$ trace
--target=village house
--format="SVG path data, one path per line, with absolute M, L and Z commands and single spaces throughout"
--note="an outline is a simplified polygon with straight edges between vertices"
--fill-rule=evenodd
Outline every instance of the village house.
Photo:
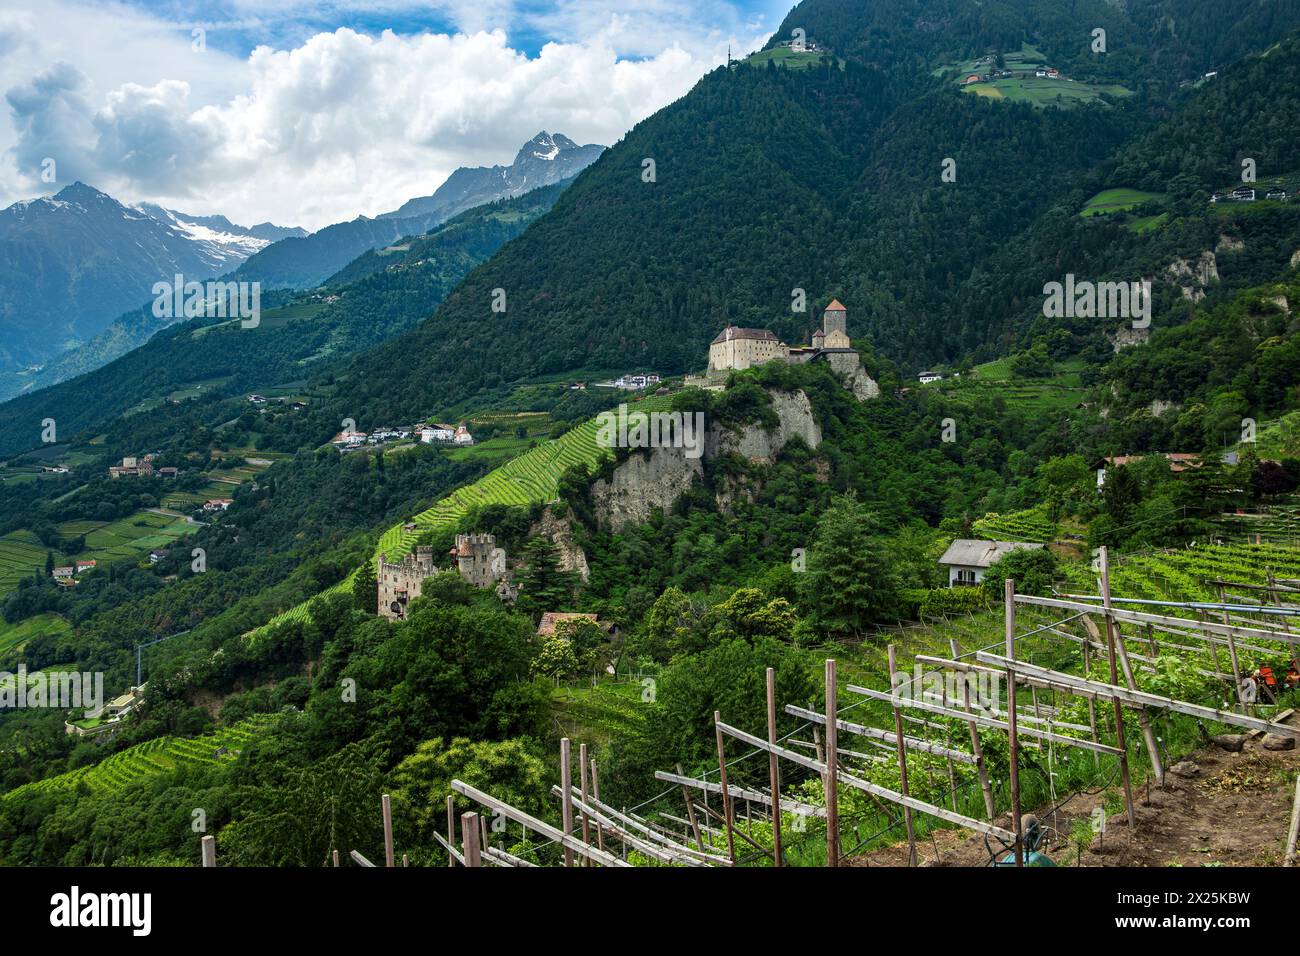
M 61 566 L 53 568 L 52 573 L 52 578 L 58 583 L 72 584 L 75 576 L 76 570 L 74 566 Z
M 1286 189 L 1281 187 L 1275 187 L 1268 190 L 1265 197 L 1267 200 L 1282 201 L 1286 201 L 1288 197 L 1288 193 Z
M 226 511 L 234 501 L 231 499 L 221 498 L 219 499 L 210 499 L 204 502 L 202 507 L 205 512 L 209 512 Z
M 943 380 L 943 375 L 940 373 L 930 371 L 920 373 L 919 378 L 920 384 L 928 384 L 934 382 Z
M 79 574 L 85 571 L 91 570 L 97 566 L 97 559 L 80 559 L 75 561 L 75 573 Z
M 169 552 L 166 550 L 151 550 L 148 556 L 150 564 L 153 565 L 158 563 L 166 559 Z
M 981 583 L 988 568 L 1006 554 L 1019 549 L 1041 549 L 1044 545 L 1035 543 L 998 541 L 971 539 L 955 539 L 937 562 L 948 570 L 949 578 L 948 587 L 973 586 Z
M 1235 188 L 1232 194 L 1234 201 L 1245 202 L 1252 202 L 1256 200 L 1256 190 L 1251 187 L 1243 187 Z
M 474 439 L 463 422 L 457 426 L 454 436 L 454 443 L 460 445 L 474 445 Z
M 357 431 L 345 430 L 340 432 L 330 440 L 330 444 L 340 448 L 353 448 L 364 444 L 367 438 L 366 433 Z
M 535 633 L 539 637 L 545 637 L 554 635 L 559 624 L 569 621 L 587 620 L 600 627 L 607 633 L 614 633 L 612 623 L 601 623 L 598 615 L 594 613 L 568 612 L 544 612 Z
M 155 455 L 151 453 L 141 457 L 129 456 L 123 458 L 121 466 L 110 466 L 108 470 L 111 478 L 116 479 L 122 477 L 151 477 L 154 473 L 153 461 L 155 460 Z
M 1126 455 L 1124 456 L 1106 456 L 1096 460 L 1090 466 L 1096 474 L 1097 490 L 1101 490 L 1106 479 L 1106 474 L 1109 469 L 1126 466 L 1151 456 L 1144 455 Z M 1178 474 L 1190 468 L 1200 467 L 1203 462 L 1203 456 L 1196 453 L 1159 453 L 1158 457 L 1162 457 L 1170 463 L 1170 472 Z M 1220 456 L 1220 462 L 1229 465 L 1236 465 L 1239 459 L 1236 452 L 1227 452 Z
M 965 85 L 971 85 L 982 81 L 982 77 L 978 74 L 969 74 L 963 79 L 962 84 Z
M 176 478 L 179 474 L 179 469 L 174 466 L 167 466 L 158 469 L 158 474 L 161 478 L 168 479 Z

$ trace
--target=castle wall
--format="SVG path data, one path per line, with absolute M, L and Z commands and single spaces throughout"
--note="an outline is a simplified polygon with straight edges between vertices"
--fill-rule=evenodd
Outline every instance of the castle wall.
M 483 533 L 457 535 L 456 544 L 453 550 L 457 560 L 459 571 L 463 579 L 477 587 L 492 586 L 506 574 L 505 553 L 497 549 L 494 535 Z
M 432 547 L 418 546 L 414 553 L 406 555 L 400 562 L 389 563 L 385 556 L 381 554 L 377 570 L 378 592 L 378 613 L 389 620 L 403 620 L 410 602 L 421 596 L 421 590 L 424 580 L 439 573 L 438 567 L 434 564 Z

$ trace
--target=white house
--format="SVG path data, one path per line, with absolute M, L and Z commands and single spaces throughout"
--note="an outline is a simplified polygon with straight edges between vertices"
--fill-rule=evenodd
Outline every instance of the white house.
M 452 425 L 437 423 L 432 423 L 424 426 L 420 431 L 420 439 L 423 443 L 450 442 L 454 440 L 456 432 Z
M 972 586 L 981 583 L 988 568 L 1009 552 L 1020 549 L 1040 549 L 1044 546 L 1038 543 L 1014 542 L 968 539 L 957 539 L 952 542 L 939 560 L 939 564 L 946 567 L 949 573 L 949 587 L 962 586 Z
M 474 444 L 474 439 L 464 424 L 460 424 L 456 429 L 454 436 L 454 443 L 462 445 L 470 445 Z
M 943 378 L 942 374 L 935 372 L 928 371 L 920 373 L 919 380 L 921 384 L 928 384 L 937 381 L 941 381 Z

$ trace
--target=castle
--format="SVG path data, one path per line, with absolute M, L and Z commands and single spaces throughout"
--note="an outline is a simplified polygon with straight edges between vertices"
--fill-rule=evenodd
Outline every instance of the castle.
M 709 346 L 707 373 L 703 376 L 687 376 L 685 384 L 721 390 L 729 373 L 773 361 L 781 361 L 801 364 L 813 361 L 826 361 L 837 374 L 850 377 L 850 386 L 860 398 L 878 397 L 878 385 L 863 371 L 859 353 L 853 349 L 847 330 L 847 308 L 835 298 L 823 311 L 822 326 L 814 332 L 809 346 L 790 346 L 780 340 L 771 330 L 730 326 L 723 329 Z
M 380 554 L 377 571 L 378 609 L 380 616 L 394 620 L 404 620 L 409 603 L 420 596 L 424 580 L 441 572 L 434 562 L 433 547 L 417 546 L 413 552 L 404 556 L 400 562 L 390 563 L 385 552 Z M 464 581 L 478 587 L 497 585 L 497 597 L 512 604 L 518 589 L 511 584 L 504 550 L 497 548 L 494 535 L 485 533 L 457 534 L 455 544 L 448 553 Z

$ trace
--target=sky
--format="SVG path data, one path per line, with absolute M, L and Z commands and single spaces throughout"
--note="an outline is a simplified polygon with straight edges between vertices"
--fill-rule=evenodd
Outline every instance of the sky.
M 83 181 L 125 202 L 150 201 L 191 214 L 222 214 L 245 226 L 266 221 L 310 228 L 395 209 L 409 198 L 430 194 L 456 167 L 510 163 L 521 145 L 541 130 L 563 133 L 578 142 L 612 145 L 639 121 L 686 93 L 703 74 L 725 62 L 728 46 L 739 56 L 760 47 L 781 22 L 794 0 L 351 0 L 136 0 L 3 0 L 0 23 L 0 207 Z

